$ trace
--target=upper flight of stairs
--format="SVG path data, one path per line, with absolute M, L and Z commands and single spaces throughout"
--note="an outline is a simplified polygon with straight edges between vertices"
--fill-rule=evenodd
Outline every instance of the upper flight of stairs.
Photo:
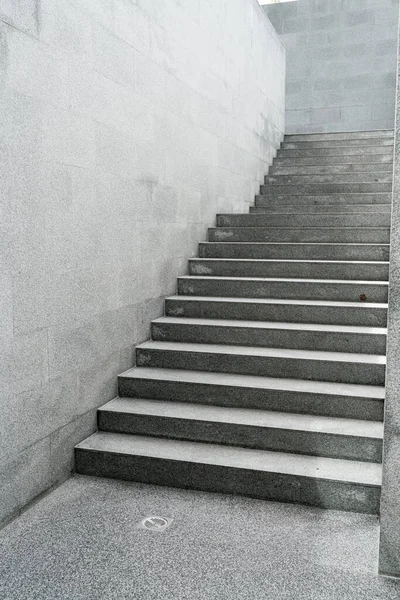
M 76 447 L 76 468 L 79 473 L 194 489 L 247 495 L 251 497 L 378 514 L 380 497 L 392 175 L 393 131 L 287 135 L 249 214 L 218 214 L 216 227 L 209 230 L 208 241 L 199 245 L 199 258 L 189 260 L 189 274 L 178 279 L 178 295 L 166 299 L 165 316 L 152 322 L 152 340 L 136 347 L 137 366 L 119 376 L 119 396 L 98 410 L 99 431 Z

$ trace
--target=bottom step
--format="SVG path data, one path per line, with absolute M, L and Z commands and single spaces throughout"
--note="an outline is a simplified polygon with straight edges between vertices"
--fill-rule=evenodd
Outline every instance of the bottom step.
M 145 483 L 215 492 L 238 494 L 268 500 L 303 504 L 325 508 L 375 514 L 379 513 L 381 474 L 381 466 L 377 464 L 233 447 L 130 435 L 99 432 L 76 446 L 76 471 L 81 474 L 114 478 Z

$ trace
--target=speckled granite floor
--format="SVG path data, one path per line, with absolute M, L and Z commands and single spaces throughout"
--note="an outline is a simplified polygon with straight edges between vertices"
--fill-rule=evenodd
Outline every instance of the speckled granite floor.
M 242 498 L 77 476 L 61 486 L 0 532 L 0 600 L 9 600 L 286 600 L 400 600 L 400 581 L 377 577 L 378 521 L 371 516 L 286 505 Z M 171 527 L 161 534 L 136 528 L 143 516 L 158 515 L 175 519 Z

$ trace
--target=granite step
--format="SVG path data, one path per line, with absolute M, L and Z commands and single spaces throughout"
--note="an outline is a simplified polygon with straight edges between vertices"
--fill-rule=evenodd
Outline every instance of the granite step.
M 382 452 L 383 424 L 380 422 L 264 411 L 260 410 L 209 406 L 199 404 L 118 397 L 101 407 L 98 412 L 98 420 L 99 430 L 108 432 L 212 443 L 265 450 L 369 462 L 382 462 Z
M 137 366 L 118 376 L 118 397 L 98 410 L 99 431 L 76 447 L 76 470 L 80 473 L 155 484 L 246 495 L 257 498 L 379 514 L 385 386 L 386 347 L 393 154 L 393 130 L 287 135 L 248 214 L 218 214 L 216 226 L 208 230 L 208 241 L 199 244 L 199 258 L 189 259 L 189 274 L 178 278 L 177 295 L 165 299 L 165 315 L 151 323 L 152 340 L 135 347 Z
M 166 298 L 165 303 L 165 316 L 190 318 L 239 320 L 281 322 L 300 324 L 323 324 L 356 326 L 386 328 L 387 320 L 387 304 L 383 303 L 331 301 L 327 300 L 312 300 L 226 297 L 188 296 L 179 295 Z
M 310 148 L 314 149 L 331 148 L 344 148 L 355 147 L 359 148 L 364 147 L 388 147 L 393 148 L 394 144 L 394 139 L 390 137 L 360 138 L 333 139 L 323 140 L 289 140 L 285 137 L 284 141 L 281 145 L 281 149 L 293 150 L 297 149 L 301 150 Z
M 251 375 L 245 375 L 172 369 L 142 368 L 135 367 L 121 374 L 118 378 L 118 389 L 120 396 L 133 397 L 218 406 L 266 410 L 290 413 L 305 414 L 377 421 L 383 421 L 383 412 L 385 388 L 377 386 L 308 381 L 304 380 L 262 377 Z
M 150 341 L 136 346 L 136 363 L 139 367 L 183 369 L 296 379 L 370 385 L 383 386 L 385 382 L 385 371 L 386 357 L 382 355 L 301 350 L 209 344 Z
M 338 173 L 312 174 L 305 173 L 299 174 L 287 174 L 273 173 L 264 177 L 264 183 L 274 185 L 292 185 L 336 183 L 392 183 L 392 172 L 374 172 L 371 167 L 370 172 L 352 173 Z
M 350 145 L 337 147 L 313 148 L 282 149 L 279 149 L 277 155 L 280 158 L 302 158 L 320 156 L 350 156 L 377 156 L 382 155 L 393 159 L 393 145 L 387 146 L 372 145 L 362 146 L 351 146 Z
M 291 142 L 304 141 L 313 141 L 336 140 L 347 140 L 353 139 L 357 140 L 366 139 L 377 139 L 388 138 L 393 140 L 394 136 L 394 130 L 376 130 L 366 131 L 344 132 L 317 133 L 297 134 L 291 134 L 285 135 L 285 141 Z
M 330 175 L 334 175 L 362 173 L 392 173 L 393 169 L 393 163 L 384 163 L 380 162 L 374 163 L 370 162 L 362 164 L 342 164 L 336 165 L 332 164 L 326 165 L 299 165 L 294 160 L 289 162 L 288 164 L 283 164 L 278 160 L 275 159 L 273 164 L 269 170 L 269 175 L 321 175 L 325 174 Z
M 359 193 L 351 194 L 346 193 L 342 194 L 316 195 L 310 195 L 280 194 L 272 196 L 268 195 L 255 195 L 255 201 L 256 206 L 277 206 L 286 208 L 286 205 L 309 206 L 315 206 L 340 205 L 344 207 L 356 205 L 380 205 L 384 204 L 391 207 L 392 194 L 391 193 L 363 194 Z
M 388 244 L 390 236 L 390 227 L 309 227 L 304 226 L 292 227 L 240 227 L 224 227 L 210 228 L 208 231 L 208 242 L 287 242 L 298 243 L 315 242 L 319 243 L 323 242 L 328 243 L 357 243 Z
M 253 298 L 275 298 L 299 300 L 321 300 L 346 301 L 360 304 L 365 301 L 371 303 L 386 303 L 388 296 L 388 283 L 383 281 L 372 281 L 305 279 L 226 277 L 182 276 L 178 278 L 178 294 L 186 296 L 207 296 Z
M 203 258 L 270 259 L 299 259 L 357 261 L 389 261 L 390 244 L 322 243 L 254 242 L 200 242 L 199 247 L 199 257 Z
M 392 191 L 392 181 L 384 183 L 361 182 L 355 183 L 331 183 L 287 184 L 272 184 L 260 186 L 260 194 L 268 196 L 281 195 L 321 195 L 341 193 L 388 193 Z
M 352 352 L 359 353 L 361 348 L 364 354 L 379 354 L 384 355 L 386 350 L 386 328 L 379 328 L 322 324 L 307 324 L 278 322 L 217 319 L 202 319 L 178 317 L 161 317 L 151 323 L 151 338 L 156 341 L 167 341 L 189 343 L 220 344 L 261 347 L 300 349 L 339 352 Z
M 384 213 L 391 214 L 391 204 L 363 204 L 359 203 L 349 204 L 301 204 L 297 203 L 291 204 L 272 203 L 267 200 L 264 204 L 258 203 L 258 205 L 249 207 L 250 214 L 291 214 L 295 213 L 308 214 L 351 214 Z
M 189 275 L 225 277 L 269 278 L 320 279 L 353 280 L 359 278 L 365 281 L 371 280 L 376 281 L 389 281 L 389 262 L 369 261 L 355 261 L 309 260 L 287 259 L 283 260 L 275 259 L 194 258 L 189 260 Z
M 275 165 L 304 166 L 313 166 L 324 165 L 328 166 L 335 165 L 366 165 L 380 163 L 393 165 L 393 153 L 375 154 L 368 154 L 370 153 L 356 155 L 354 154 L 349 154 L 327 155 L 318 153 L 306 155 L 303 155 L 301 151 L 287 151 L 283 154 L 278 152 L 273 164 Z M 289 152 L 294 154 L 294 156 L 287 156 Z
M 77 446 L 75 451 L 77 471 L 82 474 L 123 479 L 131 481 L 225 493 L 231 493 L 269 500 L 302 503 L 308 505 L 334 509 L 377 514 L 379 510 L 381 475 L 381 465 L 373 463 L 274 452 L 214 444 L 103 432 L 98 432 Z
M 381 227 L 390 227 L 391 216 L 390 212 L 376 213 L 334 213 L 330 214 L 318 213 L 304 213 L 299 212 L 288 214 L 283 213 L 277 214 L 257 214 L 255 215 L 246 213 L 222 214 L 217 214 L 217 227 L 227 228 L 228 227 L 255 227 L 270 228 L 293 227 L 305 227 L 326 228 L 339 227 L 344 228 L 349 227 L 353 228 L 368 227 L 374 228 Z

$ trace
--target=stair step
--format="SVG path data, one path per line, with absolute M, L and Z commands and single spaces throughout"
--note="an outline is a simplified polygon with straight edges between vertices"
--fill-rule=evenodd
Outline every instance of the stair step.
M 389 261 L 389 244 L 370 244 L 300 243 L 256 242 L 252 243 L 242 242 L 200 242 L 199 247 L 199 257 L 204 258 L 229 258 L 276 259 L 299 259 L 359 261 Z
M 383 421 L 383 408 L 385 388 L 377 386 L 320 382 L 280 378 L 185 370 L 135 367 L 120 375 L 118 379 L 120 396 L 134 397 L 219 406 L 256 409 L 273 411 L 379 421 Z
M 184 296 L 168 297 L 165 302 L 166 315 L 176 317 L 240 320 L 318 324 L 325 324 L 376 327 L 385 328 L 387 323 L 387 304 L 377 304 L 366 302 L 356 303 L 352 302 L 312 300 L 250 298 L 208 297 Z
M 283 378 L 287 378 L 346 383 L 384 386 L 386 357 L 379 355 L 268 348 L 211 344 L 192 344 L 173 342 L 149 341 L 136 347 L 137 366 L 146 367 L 182 369 L 243 374 Z
M 378 514 L 381 479 L 381 468 L 379 464 L 283 453 L 205 443 L 99 432 L 93 435 L 76 447 L 76 465 L 78 473 L 95 476 L 112 477 L 139 482 L 216 492 L 240 494 L 258 498 L 288 502 L 300 502 L 308 505 Z
M 246 346 L 258 346 L 274 348 L 282 348 L 316 350 L 336 352 L 359 352 L 384 355 L 386 350 L 386 338 L 387 330 L 383 328 L 332 325 L 328 324 L 309 324 L 277 322 L 218 319 L 206 319 L 163 317 L 152 322 L 152 340 L 191 343 L 222 344 Z
M 350 204 L 346 205 L 342 204 L 314 204 L 306 205 L 269 203 L 266 201 L 263 206 L 260 202 L 258 206 L 250 206 L 250 214 L 258 213 L 256 214 L 287 215 L 292 213 L 311 214 L 347 214 L 386 213 L 390 216 L 391 210 L 391 204 Z
M 311 206 L 343 205 L 344 207 L 350 205 L 368 204 L 372 205 L 387 204 L 391 208 L 391 201 L 392 197 L 391 193 L 386 193 L 364 194 L 359 193 L 351 194 L 345 193 L 343 194 L 317 195 L 276 195 L 272 196 L 260 195 L 255 195 L 255 202 L 256 206 L 277 206 L 281 208 L 286 208 L 286 205 Z
M 360 146 L 362 147 L 355 146 L 355 147 L 347 145 L 348 146 L 318 148 L 308 148 L 286 149 L 278 150 L 278 158 L 301 158 L 319 156 L 364 156 L 376 156 L 381 155 L 393 158 L 393 145 L 387 146 L 374 145 Z
M 109 432 L 160 437 L 174 439 L 213 443 L 265 450 L 352 460 L 367 462 L 382 462 L 383 423 L 377 422 L 274 412 L 250 409 L 231 408 L 176 402 L 126 398 L 115 398 L 98 410 L 99 430 Z
M 393 153 L 377 154 L 361 154 L 357 155 L 351 154 L 341 154 L 328 156 L 318 153 L 313 153 L 305 155 L 300 151 L 287 151 L 284 153 L 278 153 L 277 157 L 274 160 L 274 165 L 307 166 L 328 165 L 345 165 L 349 164 L 354 165 L 366 165 L 380 163 L 389 164 L 393 166 Z M 287 156 L 287 153 L 294 153 L 296 156 Z
M 299 165 L 293 160 L 289 161 L 285 164 L 275 159 L 273 166 L 269 170 L 269 175 L 324 175 L 322 174 L 333 175 L 363 173 L 392 173 L 394 164 L 381 162 L 373 163 L 369 160 L 368 163 L 355 164 L 303 165 Z
M 375 138 L 378 139 L 386 138 L 393 139 L 394 135 L 394 130 L 372 130 L 370 131 L 340 132 L 322 133 L 292 134 L 285 135 L 285 141 L 291 142 L 300 141 L 337 140 L 357 139 L 356 140 Z
M 380 281 L 350 281 L 336 280 L 302 279 L 226 277 L 181 276 L 178 280 L 178 293 L 182 295 L 254 298 L 279 298 L 303 300 L 335 300 L 359 303 L 363 301 L 383 303 L 387 303 L 388 293 L 388 283 Z
M 292 227 L 224 227 L 210 228 L 208 231 L 208 242 L 291 242 L 304 243 L 308 242 L 343 243 L 357 243 L 388 244 L 390 235 L 390 227 L 308 227 L 304 226 Z
M 268 214 L 254 215 L 245 213 L 221 214 L 217 214 L 217 227 L 262 227 L 266 228 L 285 227 L 314 227 L 318 228 L 325 227 L 390 227 L 391 214 L 387 212 L 382 213 L 364 214 L 359 213 L 353 214 L 342 213 L 330 214 L 302 214 L 300 208 L 298 213 L 290 214 Z
M 260 194 L 269 196 L 280 195 L 322 195 L 340 193 L 387 193 L 392 191 L 392 181 L 385 183 L 360 182 L 356 183 L 331 183 L 287 184 L 272 184 L 260 186 Z
M 388 147 L 393 148 L 394 142 L 394 138 L 387 138 L 383 137 L 373 138 L 357 138 L 318 140 L 289 140 L 285 137 L 284 141 L 281 145 L 282 150 L 306 149 L 341 148 L 347 148 L 354 147 L 358 148 L 371 147 Z
M 375 173 L 371 170 L 370 172 L 329 174 L 307 174 L 303 172 L 302 174 L 272 174 L 264 176 L 264 183 L 267 185 L 292 185 L 315 184 L 325 184 L 364 183 L 392 183 L 392 172 Z
M 304 260 L 290 259 L 283 260 L 275 259 L 249 259 L 243 258 L 239 259 L 221 258 L 194 258 L 189 260 L 189 275 L 227 277 L 292 278 L 350 280 L 357 279 L 379 281 L 389 281 L 389 263 L 381 261 L 363 261 Z

